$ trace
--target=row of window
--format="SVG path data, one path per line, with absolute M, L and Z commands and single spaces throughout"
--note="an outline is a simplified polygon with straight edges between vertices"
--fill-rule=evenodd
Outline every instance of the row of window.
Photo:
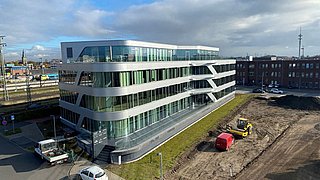
M 120 111 L 128 109 L 148 103 L 171 96 L 178 94 L 189 89 L 189 84 L 187 83 L 181 83 L 183 84 L 178 84 L 170 86 L 142 92 L 137 93 L 123 96 L 104 97 L 100 97 L 85 95 L 82 98 L 80 105 L 82 107 L 90 109 L 94 111 L 103 112 L 109 112 Z
M 227 83 L 231 82 L 235 80 L 235 76 L 233 75 L 229 76 L 228 76 L 218 79 L 213 79 L 214 83 L 218 86 L 220 86 Z
M 212 88 L 207 80 L 201 80 L 199 81 L 194 81 L 186 83 L 178 84 L 166 87 L 159 88 L 134 94 L 124 96 L 104 97 L 100 97 L 85 95 L 83 95 L 80 105 L 82 107 L 90 109 L 94 111 L 98 111 L 109 112 L 125 110 L 130 108 L 148 103 L 157 100 L 183 92 L 190 89 L 208 88 Z M 65 90 L 60 90 L 60 94 L 61 100 L 71 103 L 75 104 L 78 96 L 78 93 Z M 214 83 L 218 86 L 234 81 L 235 77 L 234 75 L 230 75 L 232 76 L 223 77 L 219 79 L 213 79 Z
M 213 94 L 217 100 L 218 99 L 219 99 L 229 94 L 235 90 L 235 88 L 236 87 L 232 86 L 231 87 L 224 89 L 218 92 L 213 93 Z
M 278 71 L 273 72 L 273 70 L 270 74 L 271 78 L 272 77 L 281 77 L 281 72 L 276 72 Z M 254 76 L 254 72 L 249 72 L 249 76 L 253 77 Z M 263 72 L 264 77 L 265 76 L 268 76 L 269 74 L 268 72 Z M 240 72 L 236 74 L 241 74 L 240 77 L 241 75 L 245 76 L 245 72 Z M 261 78 L 261 75 L 260 76 Z
M 60 89 L 60 99 L 67 102 L 74 104 L 76 104 L 77 96 L 78 98 L 78 93 L 76 92 L 69 91 Z
M 220 73 L 230 71 L 235 70 L 235 64 L 228 64 L 224 65 L 213 65 L 213 66 L 217 73 Z
M 301 65 L 301 69 L 312 69 L 314 68 L 319 69 L 319 65 L 320 67 L 319 63 L 289 63 L 288 66 L 290 68 L 295 68 L 300 69 L 300 67 Z
M 143 47 L 123 46 L 97 46 L 95 47 L 85 47 L 76 61 L 79 62 L 130 62 L 153 61 L 173 61 L 196 60 L 210 60 L 218 58 L 218 51 L 205 50 L 201 50 L 193 49 L 195 50 L 186 49 L 188 50 L 180 49 L 176 50 L 174 49 L 152 48 Z M 70 46 L 67 50 L 67 59 L 73 59 L 73 52 Z
M 290 87 L 299 88 L 307 88 L 320 89 L 320 82 L 309 82 L 301 81 L 303 82 L 297 81 L 290 81 L 288 82 Z
M 313 68 L 319 69 L 320 67 L 320 63 L 289 63 L 288 66 L 289 68 L 304 69 L 315 69 Z M 259 63 L 259 68 L 270 68 L 268 67 L 275 68 L 280 68 L 282 67 L 281 63 L 277 63 L 267 64 L 261 63 L 260 65 Z M 239 69 L 247 67 L 243 64 L 239 64 L 241 63 L 237 64 L 237 68 Z M 249 64 L 249 68 L 251 69 L 255 68 L 255 64 Z
M 282 66 L 282 64 L 280 63 L 272 63 L 274 64 L 270 64 L 271 69 L 272 68 L 281 68 Z M 259 64 L 259 68 L 261 69 L 262 68 L 269 68 L 269 65 L 269 64 Z
M 199 95 L 186 98 L 170 103 L 149 111 L 144 112 L 136 116 L 116 121 L 98 121 L 87 118 L 84 118 L 83 123 L 82 121 L 81 127 L 90 131 L 96 131 L 104 129 L 107 129 L 107 138 L 118 138 L 123 137 L 138 131 L 150 125 L 160 121 L 182 110 L 186 109 L 191 106 L 192 102 L 196 102 L 198 104 L 203 104 L 208 102 L 210 98 L 209 98 L 204 94 Z M 61 108 L 61 116 L 65 119 L 69 121 L 74 124 L 77 124 L 79 118 L 79 114 L 73 112 L 63 108 Z M 234 91 L 234 87 L 230 87 L 214 94 L 217 99 L 221 98 L 226 95 Z
M 80 116 L 79 114 L 64 108 L 60 108 L 60 111 L 61 117 L 76 125 L 78 122 Z
M 288 77 L 299 77 L 301 76 L 303 78 L 311 78 L 316 77 L 314 78 L 319 78 L 319 73 L 317 72 L 314 74 L 313 73 L 313 72 L 308 73 L 300 72 L 302 73 L 298 72 L 289 72 L 288 75 Z M 316 75 L 314 76 L 312 75 Z
M 60 70 L 59 71 L 59 82 L 63 82 L 69 84 L 74 84 L 75 82 L 75 80 L 77 73 L 76 71 Z
M 273 68 L 281 68 L 282 66 L 282 64 L 280 63 L 274 63 L 270 64 L 270 67 Z M 269 68 L 269 64 L 265 63 L 267 64 L 262 63 L 260 65 L 259 63 L 259 67 L 260 69 L 265 68 Z M 245 68 L 246 66 L 243 64 L 239 63 L 235 66 L 237 66 L 237 69 Z M 249 69 L 253 69 L 255 68 L 255 64 L 249 64 Z
M 185 77 L 195 73 L 195 75 L 202 74 L 211 74 L 210 70 L 205 66 L 201 66 L 197 67 L 191 67 L 171 68 L 163 69 L 141 70 L 135 71 L 113 72 L 82 72 L 81 74 L 80 81 L 79 85 L 90 87 L 106 88 L 107 87 L 121 87 L 152 82 L 181 77 Z M 76 75 L 76 71 L 67 71 L 63 70 L 59 72 L 60 82 L 64 82 L 66 83 L 73 84 L 75 80 Z M 229 71 L 234 70 L 235 66 L 234 64 L 229 65 L 215 65 L 213 66 L 218 73 L 226 72 Z
M 86 129 L 89 131 L 96 131 L 107 128 L 107 138 L 118 138 L 129 135 L 146 127 L 150 125 L 160 121 L 174 114 L 191 106 L 192 102 L 194 101 L 198 103 L 205 103 L 209 98 L 204 97 L 207 95 L 199 95 L 199 97 L 197 96 L 186 98 L 171 103 L 146 112 L 140 114 L 136 116 L 116 121 L 97 121 L 87 118 L 85 118 L 82 124 L 82 128 Z M 214 94 L 217 99 L 219 99 L 229 94 L 234 91 L 234 87 L 230 87 Z
M 164 69 L 146 70 L 132 71 L 120 72 L 82 72 L 80 79 L 80 85 L 84 86 L 93 87 L 103 88 L 110 87 L 121 87 L 152 82 L 181 77 L 185 77 L 190 75 L 190 71 L 189 67 L 184 67 L 180 68 L 172 68 Z
M 117 138 L 129 135 L 159 121 L 189 107 L 191 103 L 191 96 L 162 106 L 152 110 L 147 111 L 135 116 L 128 118 L 116 121 L 98 121 L 87 118 L 85 118 L 82 124 L 82 128 L 86 129 L 89 131 L 96 131 L 107 128 L 107 138 Z

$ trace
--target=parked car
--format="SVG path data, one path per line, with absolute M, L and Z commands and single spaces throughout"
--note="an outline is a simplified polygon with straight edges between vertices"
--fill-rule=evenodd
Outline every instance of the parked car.
M 234 136 L 232 134 L 228 133 L 222 133 L 216 138 L 215 145 L 216 149 L 224 151 L 226 150 L 227 151 L 229 150 L 231 146 L 234 142 Z
M 86 180 L 108 180 L 108 176 L 106 174 L 104 170 L 97 166 L 89 166 L 91 167 L 87 167 L 79 171 L 79 173 L 78 173 L 81 178 L 81 179 Z
M 284 92 L 283 91 L 276 88 L 273 88 L 269 91 L 272 93 L 279 94 L 283 94 Z
M 263 89 L 259 88 L 255 89 L 253 89 L 252 92 L 255 93 L 263 93 L 267 92 Z

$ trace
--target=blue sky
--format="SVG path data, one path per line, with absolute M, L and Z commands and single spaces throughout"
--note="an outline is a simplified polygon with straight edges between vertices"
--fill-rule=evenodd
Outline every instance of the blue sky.
M 37 0 L 33 1 L 17 0 L 0 0 L 0 35 L 6 35 L 6 40 L 5 56 L 6 60 L 15 60 L 20 59 L 21 51 L 25 49 L 28 59 L 34 60 L 60 58 L 60 42 L 67 41 L 109 39 L 128 39 L 186 45 L 205 45 L 219 47 L 222 56 L 264 55 L 268 54 L 298 56 L 298 39 L 299 28 L 302 27 L 303 37 L 302 43 L 305 49 L 305 55 L 315 55 L 320 54 L 319 36 L 320 22 L 320 0 L 284 0 L 280 1 L 272 0 L 268 1 L 262 0 L 249 1 L 245 0 L 162 0 L 97 0 L 93 1 L 87 0 Z

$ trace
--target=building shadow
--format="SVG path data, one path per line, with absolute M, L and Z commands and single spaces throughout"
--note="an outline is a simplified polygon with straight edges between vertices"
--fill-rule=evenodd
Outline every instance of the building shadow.
M 273 180 L 299 180 L 303 179 L 310 180 L 319 180 L 320 178 L 320 160 L 313 160 L 302 166 L 296 169 L 290 169 L 286 172 L 278 173 L 270 173 L 265 176 L 265 178 Z
M 17 173 L 26 172 L 32 171 L 40 168 L 43 163 L 44 162 L 40 159 L 35 157 L 33 154 L 29 153 L 19 153 L 21 154 L 16 154 L 7 158 L 1 159 L 0 162 L 0 166 L 12 166 L 12 167 Z
M 214 143 L 215 142 L 209 141 L 203 141 L 196 146 L 197 151 L 206 152 L 221 152 L 215 148 Z

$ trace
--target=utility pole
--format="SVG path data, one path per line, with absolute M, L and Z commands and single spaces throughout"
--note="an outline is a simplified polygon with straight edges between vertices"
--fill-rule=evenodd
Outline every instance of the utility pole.
M 54 132 L 54 138 L 56 147 L 57 147 L 57 143 L 56 132 L 56 128 L 55 115 L 51 115 L 49 116 L 53 118 Z
M 27 61 L 27 59 L 25 55 L 24 50 L 22 56 L 22 61 L 23 63 L 26 67 L 26 84 L 27 100 L 28 104 L 30 105 L 32 104 L 30 84 L 30 76 L 29 67 Z
M 264 72 L 262 72 L 262 76 L 261 87 L 262 92 L 263 90 L 263 82 L 264 84 L 263 80 Z
M 160 152 L 156 154 L 159 156 L 160 156 L 160 180 L 163 180 L 163 164 L 162 153 Z
M 43 62 L 43 58 L 40 58 L 41 62 L 41 74 L 44 74 Z
M 9 100 L 9 96 L 7 88 L 6 79 L 5 64 L 4 56 L 3 54 L 3 50 L 2 48 L 6 46 L 6 43 L 2 42 L 2 41 L 5 36 L 0 36 L 0 60 L 2 65 L 1 67 L 3 68 L 1 68 L 3 80 L 3 96 L 5 101 L 8 101 Z
M 300 34 L 298 35 L 299 39 L 298 37 L 299 43 L 299 55 L 298 57 L 300 60 L 301 56 L 300 57 L 301 53 L 300 55 L 301 47 L 302 36 L 303 36 L 301 33 L 301 26 L 300 28 Z

